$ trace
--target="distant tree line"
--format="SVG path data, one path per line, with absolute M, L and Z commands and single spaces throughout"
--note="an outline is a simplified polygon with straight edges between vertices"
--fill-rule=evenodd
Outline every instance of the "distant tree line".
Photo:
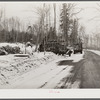
M 35 9 L 35 13 L 37 14 L 38 21 L 34 24 L 31 27 L 30 25 L 24 26 L 18 17 L 14 17 L 7 19 L 5 16 L 5 11 L 1 10 L 0 11 L 0 42 L 8 42 L 13 43 L 13 42 L 17 43 L 18 42 L 22 42 L 20 43 L 31 41 L 32 43 L 36 45 L 36 50 L 38 46 L 45 38 L 45 42 L 50 39 L 56 39 L 60 37 L 60 36 L 64 38 L 66 41 L 67 45 L 72 45 L 78 42 L 77 38 L 79 37 L 82 38 L 84 33 L 84 29 L 79 23 L 78 18 L 72 17 L 75 15 L 81 11 L 81 10 L 77 12 L 74 12 L 74 10 L 76 7 L 76 5 L 72 3 L 62 3 L 61 6 L 60 12 L 61 12 L 59 16 L 60 16 L 59 23 L 59 33 L 57 33 L 56 24 L 57 24 L 56 13 L 56 4 L 48 5 L 44 3 L 42 6 Z M 53 8 L 54 15 L 54 19 L 52 24 L 51 13 L 51 8 Z M 81 33 L 82 35 L 80 35 Z M 83 34 L 82 33 L 83 31 Z
M 92 33 L 90 34 L 86 34 L 84 39 L 86 40 L 84 40 L 85 42 L 84 45 L 85 43 L 85 48 L 89 49 L 100 50 L 100 33 Z
M 13 30 L 9 31 L 2 29 L 4 30 L 0 31 L 0 42 L 4 42 L 15 43 L 19 42 L 22 43 L 30 41 L 31 42 L 34 44 L 36 43 L 36 40 L 37 36 L 33 34 L 28 34 L 28 33 L 23 31 L 21 32 L 11 29 Z

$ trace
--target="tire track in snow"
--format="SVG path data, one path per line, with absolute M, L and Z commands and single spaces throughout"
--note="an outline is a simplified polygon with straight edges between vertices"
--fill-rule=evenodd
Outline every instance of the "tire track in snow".
M 82 71 L 82 66 L 85 62 L 84 61 L 86 60 L 83 60 L 75 64 L 69 76 L 64 77 L 55 88 L 57 89 L 61 89 L 72 88 L 80 88 L 81 83 Z
M 70 72 L 71 68 L 71 66 L 64 66 L 64 68 L 60 71 L 57 73 L 55 73 L 57 74 L 49 79 L 49 80 L 39 87 L 40 88 L 54 88 L 59 82 L 64 76 L 65 78 L 66 73 L 68 76 L 69 73 L 67 72 Z M 61 67 L 63 66 L 58 66 Z
M 14 83 L 11 84 L 13 85 L 9 87 L 13 88 L 17 88 L 21 87 L 22 89 L 21 84 L 23 87 L 22 83 L 23 84 L 28 81 L 32 80 L 36 80 L 40 77 L 42 76 L 46 76 L 46 74 L 51 73 L 52 73 L 52 71 L 57 69 L 58 67 L 56 63 L 54 63 L 58 61 L 61 59 L 58 59 L 52 62 L 53 63 L 50 62 L 51 65 L 47 66 L 49 65 L 47 64 L 46 63 L 44 67 L 44 63 L 42 66 L 35 70 L 27 73 L 23 75 L 19 78 L 18 78 L 14 81 L 18 81 Z M 27 77 L 28 75 L 28 78 L 23 78 L 26 77 Z M 16 85 L 14 84 L 17 83 Z M 51 66 L 52 65 L 54 66 Z M 22 80 L 23 80 L 23 81 L 22 82 Z
M 26 83 L 23 83 L 18 86 L 16 88 L 18 87 L 18 88 L 28 88 L 28 89 L 30 88 L 31 90 L 32 88 L 39 88 L 45 84 L 46 84 L 46 82 L 48 82 L 51 79 L 51 77 L 53 78 L 57 74 L 60 73 L 61 70 L 63 69 L 61 67 L 58 67 L 57 69 L 53 70 L 51 72 L 45 74 L 37 78 L 34 79 L 33 78 L 30 81 L 27 81 Z M 64 69 L 64 68 L 63 68 Z

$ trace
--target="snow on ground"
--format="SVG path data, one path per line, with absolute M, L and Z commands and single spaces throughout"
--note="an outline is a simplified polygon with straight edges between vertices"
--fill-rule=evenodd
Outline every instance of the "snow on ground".
M 64 60 L 64 57 L 56 57 L 56 60 L 53 59 L 53 61 L 46 64 L 42 64 L 41 67 L 36 68 L 38 69 L 32 70 L 31 71 L 24 74 L 18 77 L 17 77 L 13 80 L 10 81 L 11 85 L 9 84 L 3 87 L 3 86 L 0 88 L 18 88 L 22 89 L 20 88 L 26 89 L 27 87 L 27 89 L 31 88 L 29 89 L 36 88 L 55 88 L 56 86 L 59 82 L 59 80 L 61 80 L 64 76 L 68 75 L 69 77 L 70 73 L 70 72 L 73 66 L 56 66 L 58 65 L 54 62 L 57 62 L 61 60 L 63 58 Z
M 87 50 L 93 52 L 99 55 L 100 55 L 100 51 L 96 50 Z
M 18 45 L 14 43 L 0 43 L 0 47 L 9 45 L 10 46 L 14 47 Z
M 73 62 L 78 62 L 83 59 L 85 58 L 83 58 L 84 54 L 84 50 L 82 54 L 78 53 L 76 54 L 72 54 L 71 57 L 66 58 L 69 60 L 73 60 Z
M 30 55 L 29 59 L 28 57 L 15 57 L 14 54 L 4 55 L 5 56 L 0 56 L 0 88 L 1 88 L 6 85 L 11 84 L 11 82 L 15 82 L 11 80 L 17 79 L 19 81 L 16 84 L 20 83 L 21 76 L 23 76 L 25 79 L 26 80 L 30 78 L 34 76 L 34 77 L 40 75 L 44 73 L 43 77 L 44 78 L 40 77 L 37 79 L 35 80 L 38 80 L 34 83 L 38 88 L 38 84 L 42 83 L 46 83 L 45 82 L 50 80 L 51 78 L 52 80 L 52 76 L 53 78 L 54 76 L 53 80 L 48 83 L 50 84 L 47 84 L 45 88 L 50 87 L 51 89 L 51 85 L 54 84 L 52 88 L 54 88 L 54 87 L 59 81 L 59 79 L 63 78 L 64 75 L 70 75 L 70 72 L 73 67 L 74 66 L 62 66 L 62 67 L 54 65 L 56 64 L 55 61 L 56 59 L 56 62 L 62 60 L 73 60 L 73 62 L 78 62 L 83 59 L 84 52 L 83 54 L 72 54 L 71 57 L 65 56 L 60 56 L 53 54 L 55 53 L 49 52 L 45 52 L 45 54 L 44 56 L 44 52 L 32 52 L 36 49 L 34 45 L 32 49 L 30 47 L 26 48 L 26 52 L 29 54 L 33 53 L 33 55 Z M 15 44 L 15 43 L 10 44 L 8 43 L 0 43 L 0 47 L 3 46 L 4 46 L 8 45 L 13 47 L 15 46 L 19 46 L 21 49 L 22 53 L 25 53 L 25 45 L 20 43 Z M 61 70 L 66 69 L 67 67 L 67 70 L 61 72 Z M 56 77 L 54 77 L 57 73 L 58 76 Z M 53 63 L 49 63 L 52 61 L 53 61 Z M 27 83 L 27 84 L 31 84 L 29 83 L 31 82 Z M 54 71 L 50 72 L 52 70 Z M 61 73 L 61 74 L 58 73 L 62 72 Z M 34 82 L 34 80 L 31 81 Z M 35 71 L 34 73 L 32 72 Z M 49 77 L 44 77 L 47 76 Z M 42 88 L 41 85 L 40 87 Z M 56 69 L 54 70 L 52 69 Z M 42 78 L 42 82 L 41 80 Z M 45 65 L 46 64 L 48 65 Z M 36 70 L 33 70 L 34 69 Z M 24 88 L 24 85 L 23 86 Z
M 0 43 L 0 47 L 9 45 L 10 46 L 15 47 L 16 46 L 23 47 L 25 45 L 21 43 Z
M 16 85 L 15 89 L 16 88 L 39 88 L 48 89 L 52 89 L 56 88 L 57 84 L 59 85 L 60 80 L 61 80 L 65 77 L 69 77 L 73 74 L 71 72 L 74 66 L 70 65 L 57 65 L 57 62 L 65 60 L 74 60 L 72 61 L 77 62 L 83 59 L 83 57 L 84 53 L 82 54 L 75 54 L 74 56 L 74 53 L 71 57 L 65 56 L 66 57 L 62 56 L 58 57 L 58 59 L 57 60 L 52 62 L 53 63 L 49 63 L 46 65 L 42 65 L 44 66 L 39 69 L 41 70 L 36 69 L 38 70 L 33 73 L 32 71 L 32 78 L 31 76 L 29 80 L 28 76 L 27 74 L 27 78 L 26 80 L 28 79 L 29 81 L 25 83 L 24 85 L 25 79 L 21 84 L 23 84 L 23 85 Z M 73 84 L 70 82 L 67 83 L 67 87 L 70 88 L 79 88 L 80 81 L 76 80 Z M 38 77 L 33 77 L 35 75 Z M 78 60 L 75 59 L 79 58 L 78 59 Z M 20 82 L 16 83 L 18 84 Z M 59 87 L 58 85 L 57 89 Z
M 15 77 L 23 74 L 31 70 L 31 69 L 35 69 L 37 68 L 42 64 L 52 61 L 54 59 L 56 59 L 56 55 L 52 53 L 46 53 L 45 56 L 43 52 L 39 53 L 34 53 L 34 54 L 29 57 L 31 58 L 25 57 L 14 57 L 14 55 L 12 54 L 8 55 L 0 56 L 0 85 L 3 85 L 7 83 L 7 84 L 11 82 L 8 80 L 15 78 Z

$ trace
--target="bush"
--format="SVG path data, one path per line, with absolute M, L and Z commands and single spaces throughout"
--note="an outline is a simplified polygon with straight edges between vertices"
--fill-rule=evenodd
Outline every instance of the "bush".
M 5 50 L 1 49 L 0 50 L 0 55 L 7 55 L 8 54 Z
M 20 53 L 20 48 L 18 46 L 12 47 L 8 45 L 6 46 L 1 47 L 1 49 L 5 51 L 9 54 L 13 54 Z

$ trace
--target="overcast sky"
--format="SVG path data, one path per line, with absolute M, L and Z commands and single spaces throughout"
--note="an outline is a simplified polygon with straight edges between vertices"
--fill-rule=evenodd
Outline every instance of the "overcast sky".
M 33 2 L 7 2 L 5 3 L 0 3 L 0 8 L 5 7 L 6 11 L 6 17 L 9 18 L 13 16 L 16 17 L 16 16 L 20 18 L 20 20 L 24 22 L 25 23 L 29 23 L 33 24 L 32 23 L 34 24 L 36 22 L 37 16 L 35 13 L 31 12 L 31 8 L 32 9 L 34 10 L 36 7 L 40 7 L 41 6 L 43 2 L 42 3 L 38 2 L 37 3 Z M 91 3 L 93 2 L 85 2 L 87 3 L 82 2 L 80 3 L 75 3 L 77 4 L 77 8 L 81 8 L 85 10 L 83 10 L 77 15 L 76 15 L 79 19 L 80 17 L 80 23 L 84 25 L 86 29 L 86 32 L 89 34 L 93 32 L 98 31 L 99 33 L 100 29 L 100 18 L 96 19 L 98 18 L 92 19 L 93 18 L 96 16 L 100 16 L 100 13 L 96 8 L 100 9 L 100 7 L 96 6 L 98 5 L 96 4 L 100 2 L 94 3 L 96 2 Z M 63 2 L 61 2 L 57 3 L 57 12 L 58 14 L 59 12 L 60 6 L 58 6 L 59 5 Z M 76 9 L 76 11 L 79 11 L 79 9 Z M 51 1 L 50 3 L 52 3 Z

